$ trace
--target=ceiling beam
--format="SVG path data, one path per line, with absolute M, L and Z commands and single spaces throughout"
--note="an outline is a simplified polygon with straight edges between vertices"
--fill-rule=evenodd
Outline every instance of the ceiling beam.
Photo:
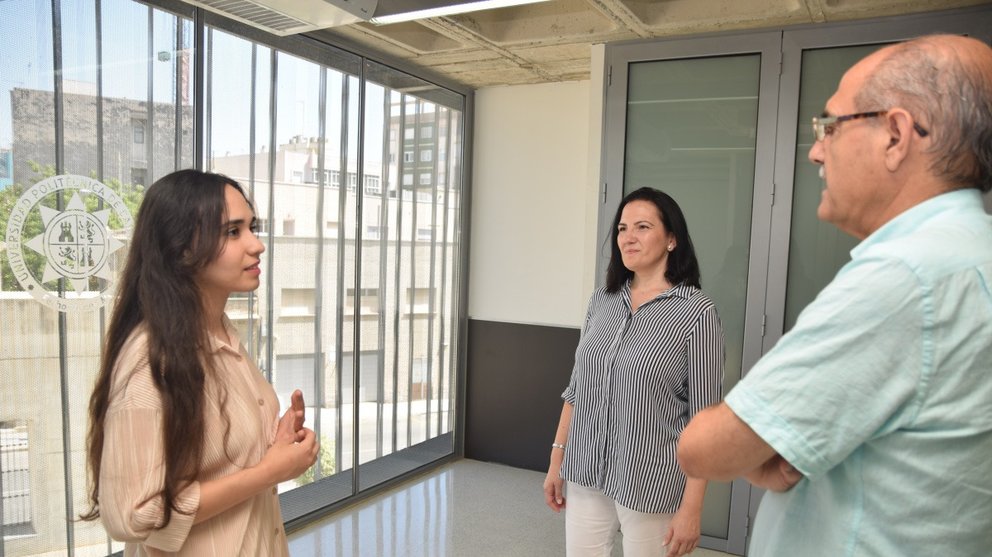
M 438 33 L 463 43 L 469 43 L 494 53 L 508 63 L 520 69 L 532 72 L 543 80 L 554 81 L 558 76 L 548 72 L 538 64 L 494 43 L 471 29 L 447 17 L 420 19 L 418 23 Z
M 627 30 L 641 38 L 648 38 L 652 36 L 646 25 L 620 0 L 587 0 L 588 4 L 608 18 L 618 26 Z M 807 0 L 815 2 L 816 0 Z
M 811 22 L 819 23 L 826 22 L 827 20 L 824 9 L 824 4 L 825 0 L 800 0 L 805 7 L 809 14 Z

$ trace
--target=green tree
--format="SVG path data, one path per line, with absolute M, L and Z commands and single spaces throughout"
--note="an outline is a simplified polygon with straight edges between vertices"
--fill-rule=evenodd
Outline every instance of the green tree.
M 37 183 L 56 174 L 54 166 L 27 161 L 33 175 L 24 183 L 17 182 L 0 191 L 0 241 L 5 242 L 9 219 L 15 204 L 22 194 Z M 102 182 L 121 197 L 133 217 L 144 195 L 144 188 L 140 185 L 126 184 L 115 178 L 109 178 Z M 3 291 L 23 291 L 21 285 L 15 278 L 9 263 L 9 254 L 5 246 L 0 251 L 0 283 Z M 29 214 L 22 228 L 21 237 L 26 241 L 43 233 L 44 227 L 40 214 L 36 206 Z M 40 281 L 45 263 L 45 257 L 31 249 L 22 249 L 25 263 L 32 274 Z M 87 211 L 91 212 L 99 209 L 101 201 L 98 195 L 90 194 L 85 196 L 84 201 Z M 39 204 L 55 210 L 58 196 L 51 194 L 42 199 Z M 123 224 L 115 211 L 108 222 L 112 229 L 119 229 Z M 95 278 L 91 281 L 90 288 L 99 289 Z M 52 281 L 45 286 L 54 290 L 57 285 Z M 95 179 L 95 172 L 91 172 L 90 177 Z

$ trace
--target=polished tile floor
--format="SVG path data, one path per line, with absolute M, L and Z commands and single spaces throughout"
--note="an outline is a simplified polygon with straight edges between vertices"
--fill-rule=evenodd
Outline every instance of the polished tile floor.
M 541 490 L 544 473 L 464 459 L 443 466 L 383 494 L 336 513 L 318 523 L 291 534 L 289 538 L 290 554 L 294 557 L 501 557 L 564 556 L 564 515 L 555 514 L 544 505 Z M 727 557 L 722 553 L 698 548 L 691 557 Z

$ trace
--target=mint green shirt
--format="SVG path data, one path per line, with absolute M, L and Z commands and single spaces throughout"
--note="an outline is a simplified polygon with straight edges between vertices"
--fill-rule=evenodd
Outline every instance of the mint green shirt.
M 729 408 L 806 477 L 788 492 L 763 495 L 750 544 L 749 556 L 978 556 L 992 552 L 992 218 L 984 212 L 980 192 L 970 189 L 944 194 L 920 204 L 891 220 L 852 250 L 852 260 L 801 314 L 796 324 L 725 398 Z

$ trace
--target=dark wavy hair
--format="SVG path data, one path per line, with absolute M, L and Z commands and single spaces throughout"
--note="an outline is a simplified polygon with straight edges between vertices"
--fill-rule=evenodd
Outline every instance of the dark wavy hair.
M 661 220 L 667 231 L 675 235 L 676 243 L 674 250 L 669 252 L 665 277 L 673 286 L 682 283 L 700 288 L 700 276 L 698 263 L 683 212 L 673 198 L 664 192 L 648 187 L 643 187 L 626 195 L 617 208 L 609 238 L 611 253 L 609 264 L 606 273 L 606 291 L 614 293 L 620 290 L 626 282 L 633 276 L 633 272 L 626 268 L 623 263 L 620 249 L 617 243 L 618 227 L 624 207 L 630 202 L 640 200 L 649 202 L 655 205 Z
M 104 345 L 98 377 L 89 404 L 90 421 L 87 439 L 87 460 L 90 477 L 89 511 L 80 518 L 91 521 L 99 516 L 99 483 L 104 443 L 104 425 L 110 400 L 114 366 L 127 339 L 140 324 L 144 324 L 148 339 L 148 361 L 154 383 L 161 396 L 163 409 L 162 432 L 165 472 L 163 492 L 164 527 L 170 522 L 173 511 L 183 512 L 177 505 L 177 494 L 198 477 L 203 450 L 206 359 L 201 357 L 209 341 L 200 291 L 194 279 L 197 273 L 217 258 L 222 248 L 222 223 L 226 212 L 225 189 L 229 184 L 245 195 L 237 181 L 223 175 L 192 170 L 179 170 L 163 177 L 150 186 L 139 209 L 129 251 Z

